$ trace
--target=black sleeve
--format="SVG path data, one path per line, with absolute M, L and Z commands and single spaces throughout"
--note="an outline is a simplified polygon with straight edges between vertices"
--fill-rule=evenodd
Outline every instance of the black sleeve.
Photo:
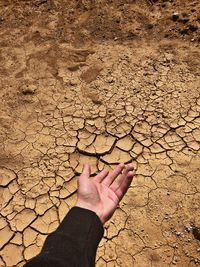
M 77 207 L 73 207 L 68 213 L 60 225 L 55 232 L 51 233 L 47 238 L 42 249 L 40 254 L 29 261 L 24 267 L 90 267 L 94 267 L 95 265 L 96 250 L 100 241 L 103 236 L 104 231 L 103 226 L 100 220 L 97 215 L 93 212 L 89 210 Z

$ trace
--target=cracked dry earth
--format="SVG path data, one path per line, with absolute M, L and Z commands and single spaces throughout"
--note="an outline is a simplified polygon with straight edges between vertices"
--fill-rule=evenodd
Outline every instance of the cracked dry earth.
M 118 42 L 118 37 L 109 39 L 109 28 L 104 28 L 106 37 L 101 41 L 98 36 L 89 36 L 89 28 L 83 32 L 81 44 L 79 32 L 71 35 L 72 42 L 62 40 L 59 23 L 56 19 L 61 17 L 59 5 L 63 8 L 61 1 L 46 11 L 44 6 L 51 1 L 43 1 L 42 7 L 35 5 L 36 13 L 26 12 L 29 6 L 23 7 L 24 1 L 5 6 L 1 7 L 1 13 L 6 9 L 8 16 L 1 27 L 0 70 L 1 95 L 0 117 L 0 266 L 21 266 L 40 251 L 46 236 L 56 228 L 76 199 L 76 181 L 84 162 L 90 162 L 93 175 L 103 168 L 113 168 L 118 162 L 133 163 L 137 172 L 131 187 L 111 220 L 106 224 L 104 237 L 98 249 L 96 266 L 159 267 L 171 266 L 186 267 L 200 266 L 200 152 L 200 128 L 199 51 L 198 44 L 178 36 L 174 39 L 163 39 L 158 41 L 154 38 L 145 39 L 139 38 L 129 40 L 120 32 L 124 39 Z M 19 25 L 8 11 L 16 5 L 16 18 L 22 18 Z M 83 13 L 79 13 L 80 19 L 87 20 L 87 3 L 91 1 L 81 1 L 86 6 Z M 143 9 L 149 12 L 150 4 L 143 1 Z M 45 22 L 45 12 L 49 12 L 50 22 Z M 159 0 L 155 7 L 157 12 Z

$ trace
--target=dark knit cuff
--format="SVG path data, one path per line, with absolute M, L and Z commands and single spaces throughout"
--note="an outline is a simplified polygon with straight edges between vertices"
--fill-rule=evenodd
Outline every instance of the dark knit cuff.
M 78 238 L 82 242 L 85 240 L 90 240 L 91 243 L 92 241 L 92 246 L 97 247 L 104 234 L 104 229 L 102 223 L 96 213 L 90 210 L 78 207 L 73 207 L 68 213 L 60 225 L 57 230 L 59 232 L 68 233 L 70 228 L 70 235 Z

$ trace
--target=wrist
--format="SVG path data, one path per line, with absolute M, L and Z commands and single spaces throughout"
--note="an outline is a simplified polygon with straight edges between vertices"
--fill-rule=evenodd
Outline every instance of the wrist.
M 79 207 L 85 209 L 87 209 L 95 213 L 99 218 L 103 225 L 106 221 L 103 217 L 103 215 L 102 208 L 98 207 L 95 206 L 87 203 L 84 203 L 77 201 L 76 205 L 74 206 Z

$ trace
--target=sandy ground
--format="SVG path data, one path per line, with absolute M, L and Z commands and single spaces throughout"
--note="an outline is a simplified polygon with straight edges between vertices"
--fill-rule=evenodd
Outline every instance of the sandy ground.
M 22 266 L 28 260 L 39 252 L 47 235 L 56 228 L 76 199 L 76 180 L 81 171 L 83 162 L 91 162 L 93 175 L 106 166 L 111 168 L 119 162 L 132 162 L 136 169 L 135 178 L 129 191 L 112 219 L 107 223 L 104 238 L 100 245 L 97 256 L 97 267 L 121 266 L 126 267 L 167 267 L 171 266 L 186 267 L 200 266 L 200 89 L 199 38 L 200 8 L 199 1 L 172 0 L 168 1 L 94 0 L 70 1 L 64 0 L 0 1 L 0 192 L 0 266 Z

